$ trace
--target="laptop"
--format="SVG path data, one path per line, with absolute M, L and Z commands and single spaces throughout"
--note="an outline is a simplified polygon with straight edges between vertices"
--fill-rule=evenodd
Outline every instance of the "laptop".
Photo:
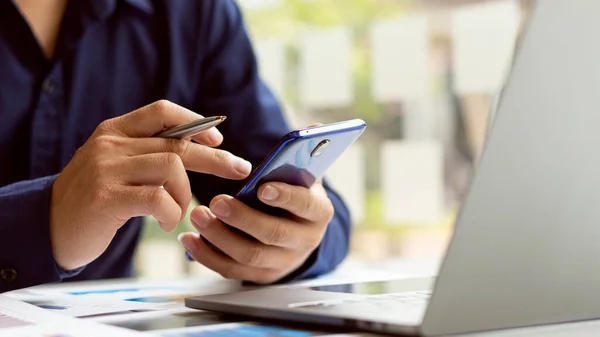
M 455 224 L 454 234 L 432 288 L 419 291 L 394 293 L 394 282 L 359 284 L 304 289 L 266 288 L 241 292 L 188 298 L 185 303 L 188 307 L 264 318 L 410 335 L 436 336 L 593 319 L 600 318 L 600 40 L 600 0 L 545 0 L 538 1 L 532 9 L 525 32 L 519 43 L 509 78 L 504 88 L 479 166 Z

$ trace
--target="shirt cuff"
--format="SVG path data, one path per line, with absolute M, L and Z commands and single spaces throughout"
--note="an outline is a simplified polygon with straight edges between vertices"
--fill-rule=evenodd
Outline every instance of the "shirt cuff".
M 57 268 L 52 251 L 49 230 L 49 218 L 52 186 L 57 176 L 55 175 L 20 182 L 0 188 L 0 239 L 0 293 L 3 292 L 46 283 L 60 282 L 63 276 Z M 72 272 L 68 272 L 63 275 L 68 276 Z

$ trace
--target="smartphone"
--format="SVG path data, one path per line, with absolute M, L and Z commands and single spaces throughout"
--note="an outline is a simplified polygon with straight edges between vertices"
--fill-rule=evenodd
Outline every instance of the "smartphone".
M 359 119 L 345 121 L 292 131 L 283 137 L 259 165 L 248 177 L 234 197 L 251 207 L 268 214 L 283 217 L 292 216 L 288 212 L 282 209 L 266 205 L 259 200 L 257 193 L 258 189 L 262 184 L 275 181 L 308 188 L 321 178 L 329 167 L 338 159 L 340 155 L 356 141 L 366 128 L 366 123 Z M 251 236 L 234 227 L 229 227 L 233 231 L 254 240 Z M 223 254 L 221 250 L 209 242 L 205 237 L 201 238 L 214 250 Z
M 265 183 L 275 181 L 309 188 L 319 179 L 323 176 L 326 171 L 341 155 L 348 148 L 356 141 L 366 128 L 366 123 L 359 119 L 346 121 L 292 131 L 285 135 L 247 179 L 235 197 L 249 206 L 273 215 L 285 215 L 283 210 L 267 206 L 258 199 L 257 192 L 258 188 Z

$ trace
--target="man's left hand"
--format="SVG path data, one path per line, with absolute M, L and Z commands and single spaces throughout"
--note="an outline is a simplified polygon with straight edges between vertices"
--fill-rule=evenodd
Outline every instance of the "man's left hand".
M 261 186 L 258 191 L 259 199 L 265 204 L 286 210 L 293 215 L 292 219 L 272 216 L 249 207 L 238 200 L 226 195 L 219 195 L 211 201 L 210 208 L 201 205 L 192 211 L 191 222 L 201 235 L 227 255 L 220 253 L 210 247 L 195 233 L 185 233 L 180 236 L 180 240 L 190 255 L 197 261 L 227 278 L 251 281 L 260 284 L 272 283 L 282 279 L 302 265 L 321 242 L 327 227 L 334 214 L 334 208 L 321 182 L 315 183 L 310 189 L 271 181 Z M 229 229 L 225 223 L 250 235 L 256 240 L 241 235 Z

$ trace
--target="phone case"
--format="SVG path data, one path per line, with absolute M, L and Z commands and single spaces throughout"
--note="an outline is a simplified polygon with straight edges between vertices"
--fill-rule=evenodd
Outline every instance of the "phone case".
M 346 149 L 352 145 L 365 129 L 366 123 L 358 119 L 293 131 L 284 136 L 277 146 L 269 153 L 263 161 L 246 180 L 245 184 L 235 196 L 237 198 L 249 206 L 274 215 L 286 214 L 280 209 L 276 209 L 263 204 L 258 198 L 257 193 L 258 189 L 262 184 L 273 181 L 282 182 L 293 185 L 308 187 L 312 186 L 341 155 Z M 320 153 L 314 153 L 315 148 L 324 142 L 328 142 L 326 148 Z

